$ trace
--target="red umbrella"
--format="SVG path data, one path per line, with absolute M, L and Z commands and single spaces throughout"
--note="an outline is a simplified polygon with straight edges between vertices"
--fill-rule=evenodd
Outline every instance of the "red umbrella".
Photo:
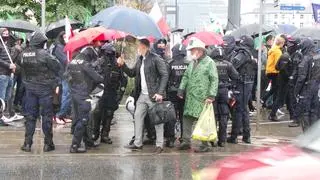
M 188 45 L 189 42 L 191 37 L 195 37 L 199 39 L 205 43 L 207 45 L 205 46 L 216 45 L 222 45 L 223 43 L 223 41 L 222 36 L 216 33 L 212 32 L 198 32 L 196 33 L 191 35 L 187 37 L 187 39 L 183 41 L 184 46 L 185 45 Z
M 97 40 L 102 41 L 120 39 L 118 38 L 123 38 L 127 35 L 125 33 L 118 31 L 114 30 L 110 30 L 102 27 L 93 27 L 95 28 L 90 28 L 86 30 L 82 31 L 74 36 L 75 37 L 72 37 L 66 45 L 64 49 L 65 51 L 69 51 L 71 53 L 76 50 L 91 43 L 92 41 Z

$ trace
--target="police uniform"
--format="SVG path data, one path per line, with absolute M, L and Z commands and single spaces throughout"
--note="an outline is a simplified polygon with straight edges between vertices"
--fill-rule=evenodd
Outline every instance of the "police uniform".
M 25 140 L 24 144 L 21 148 L 22 150 L 27 152 L 31 151 L 31 146 L 33 143 L 33 136 L 35 131 L 36 125 L 36 121 L 39 116 L 39 111 L 42 118 L 42 129 L 44 133 L 44 151 L 50 151 L 55 149 L 53 142 L 52 124 L 53 112 L 53 98 L 54 88 L 57 87 L 59 79 L 59 73 L 62 69 L 58 61 L 45 50 L 44 51 L 43 47 L 47 39 L 44 34 L 39 32 L 35 32 L 32 36 L 30 40 L 30 47 L 26 48 L 22 53 L 22 59 L 17 63 L 22 69 L 22 76 L 24 85 L 26 89 L 25 100 L 25 116 L 26 120 L 25 125 Z
M 182 128 L 182 123 L 184 103 L 184 100 L 177 97 L 178 88 L 179 88 L 183 75 L 186 70 L 188 66 L 188 63 L 187 63 L 185 58 L 187 54 L 186 48 L 185 46 L 181 44 L 176 44 L 172 49 L 172 56 L 173 60 L 169 63 L 170 69 L 169 73 L 168 90 L 168 99 L 174 104 L 177 117 L 180 123 L 180 129 L 181 133 L 180 136 L 181 138 L 183 133 Z M 174 129 L 173 131 L 173 135 L 170 135 L 174 137 Z
M 122 69 L 117 66 L 116 59 L 116 50 L 112 44 L 106 44 L 101 48 L 103 57 L 103 62 L 102 66 L 104 79 L 104 92 L 93 114 L 94 122 L 94 135 L 93 140 L 97 140 L 99 138 L 100 126 L 102 124 L 101 135 L 101 142 L 111 144 L 112 142 L 109 136 L 110 130 L 111 122 L 114 116 L 114 112 L 119 108 L 119 104 L 122 98 L 126 88 L 128 79 L 126 75 L 123 73 Z
M 67 78 L 69 83 L 72 100 L 72 104 L 74 116 L 73 123 L 73 135 L 72 144 L 70 148 L 70 152 L 73 153 L 85 152 L 87 146 L 93 146 L 88 136 L 87 131 L 87 127 L 89 119 L 89 115 L 91 110 L 91 99 L 90 94 L 98 83 L 102 82 L 104 78 L 97 73 L 90 63 L 97 58 L 97 54 L 93 47 L 87 47 L 81 51 L 67 66 Z M 85 144 L 84 150 L 81 148 L 81 144 L 82 140 Z
M 304 60 L 299 64 L 298 69 L 298 76 L 294 92 L 296 97 L 298 97 L 298 102 L 297 107 L 301 112 L 298 117 L 299 117 L 302 127 L 303 131 L 305 131 L 318 120 L 319 103 L 319 99 L 318 95 L 320 79 L 320 55 L 314 55 L 315 49 L 313 42 L 309 39 L 304 39 L 301 44 L 302 53 L 304 56 Z
M 235 88 L 234 93 L 236 100 L 234 116 L 234 119 L 232 123 L 232 128 L 231 137 L 229 137 L 227 141 L 230 143 L 237 143 L 237 137 L 239 133 L 242 123 L 243 129 L 243 142 L 247 143 L 251 143 L 250 138 L 250 124 L 248 107 L 247 106 L 249 101 L 252 94 L 252 90 L 257 70 L 257 63 L 253 59 L 251 51 L 253 49 L 254 43 L 252 38 L 248 36 L 241 36 L 240 47 L 236 50 L 237 52 L 235 56 L 231 60 L 232 64 L 239 73 L 239 79 L 233 83 L 235 83 Z
M 209 55 L 215 62 L 217 67 L 219 80 L 218 93 L 215 103 L 215 111 L 216 119 L 217 119 L 219 123 L 218 140 L 218 145 L 222 147 L 223 147 L 225 142 L 226 142 L 227 130 L 227 123 L 230 112 L 228 101 L 229 100 L 228 93 L 228 89 L 229 89 L 231 85 L 230 80 L 235 81 L 238 79 L 239 75 L 237 71 L 230 62 L 229 62 L 223 59 L 224 55 L 222 48 L 214 48 L 216 47 L 209 49 Z

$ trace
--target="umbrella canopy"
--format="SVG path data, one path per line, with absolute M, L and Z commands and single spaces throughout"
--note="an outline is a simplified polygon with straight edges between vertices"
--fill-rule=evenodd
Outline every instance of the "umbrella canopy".
M 234 38 L 239 38 L 244 35 L 255 36 L 259 34 L 259 24 L 248 24 L 250 25 L 245 25 L 233 31 L 230 35 L 236 37 Z M 263 25 L 262 28 L 262 34 L 267 34 L 273 31 L 276 31 L 276 28 L 271 26 L 265 25 Z
M 50 24 L 46 27 L 46 34 L 48 38 L 52 39 L 56 38 L 59 34 L 61 32 L 65 30 L 65 26 L 66 22 L 65 19 L 61 19 L 61 20 L 54 22 Z M 83 24 L 81 22 L 73 20 L 69 20 L 72 28 L 75 29 L 80 28 Z
M 90 22 L 91 25 L 101 25 L 109 29 L 113 29 L 125 32 L 135 36 L 140 36 L 147 37 L 152 36 L 157 39 L 163 37 L 162 33 L 157 25 L 149 15 L 141 11 L 135 9 L 119 6 L 108 8 L 98 13 L 97 15 L 93 16 Z
M 71 53 L 76 50 L 91 43 L 92 41 L 97 40 L 103 41 L 108 40 L 112 40 L 122 38 L 123 38 L 127 35 L 125 33 L 114 30 L 109 30 L 103 27 L 93 27 L 95 28 L 90 28 L 86 30 L 82 31 L 78 34 L 71 38 L 67 44 L 66 45 L 64 50 L 67 51 L 71 52 Z
M 221 35 L 218 34 L 213 32 L 198 32 L 196 33 L 191 35 L 187 37 L 187 39 L 183 41 L 183 44 L 186 45 L 189 43 L 190 39 L 190 38 L 195 37 L 199 39 L 203 42 L 204 42 L 206 46 L 217 45 L 222 45 L 224 42 L 221 36 Z
M 296 26 L 289 24 L 278 24 L 280 25 L 276 25 L 276 29 L 278 33 L 283 34 L 291 34 L 297 30 L 298 28 Z
M 314 40 L 320 40 L 320 28 L 318 27 L 308 27 L 304 28 L 301 28 L 297 30 L 293 33 L 292 34 L 293 37 L 308 38 L 310 38 Z
M 23 32 L 29 32 L 40 31 L 39 27 L 35 26 L 37 25 L 32 24 L 29 22 L 22 20 L 8 20 L 0 22 L 0 27 L 2 28 L 6 28 L 12 31 Z

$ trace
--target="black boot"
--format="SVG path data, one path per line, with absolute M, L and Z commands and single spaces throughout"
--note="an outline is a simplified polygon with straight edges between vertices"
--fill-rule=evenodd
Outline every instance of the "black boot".
M 70 153 L 85 153 L 87 151 L 86 148 L 80 148 L 76 145 L 71 145 L 70 149 Z
M 105 126 L 103 129 L 102 127 L 101 134 L 101 141 L 100 139 L 101 143 L 109 144 L 112 144 L 112 141 L 110 137 L 109 136 L 109 132 L 107 132 Z
M 31 145 L 29 144 L 24 143 L 24 144 L 21 148 L 21 150 L 27 152 L 31 152 Z
M 51 144 L 45 144 L 43 148 L 43 151 L 46 152 L 52 151 L 55 150 L 55 146 L 52 142 Z
M 227 137 L 227 142 L 230 143 L 234 144 L 238 144 L 238 142 L 237 138 L 235 138 L 229 137 L 228 139 Z
M 173 148 L 174 146 L 175 138 L 174 137 L 172 138 L 168 138 L 166 142 L 166 147 Z

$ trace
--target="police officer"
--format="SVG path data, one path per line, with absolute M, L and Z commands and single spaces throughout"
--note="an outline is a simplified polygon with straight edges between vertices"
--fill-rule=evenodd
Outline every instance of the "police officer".
M 315 54 L 315 47 L 311 39 L 304 39 L 301 43 L 301 51 L 304 57 L 303 61 L 299 64 L 298 69 L 298 75 L 296 84 L 294 89 L 294 93 L 298 100 L 297 108 L 301 110 L 301 113 L 299 114 L 299 118 L 304 132 L 313 124 L 317 121 L 319 108 L 319 100 L 318 95 L 320 79 L 320 56 Z
M 127 76 L 123 73 L 122 69 L 117 66 L 116 57 L 116 50 L 113 44 L 107 43 L 102 46 L 101 51 L 103 62 L 102 67 L 104 79 L 104 93 L 99 101 L 98 105 L 94 111 L 93 116 L 95 125 L 94 126 L 94 135 L 93 140 L 97 140 L 99 137 L 100 125 L 102 125 L 101 134 L 101 143 L 113 144 L 109 136 L 111 122 L 114 116 L 114 112 L 118 109 L 119 105 L 125 91 L 127 83 Z
M 294 94 L 294 89 L 298 76 L 298 68 L 303 59 L 303 53 L 302 55 L 300 46 L 301 40 L 299 39 L 295 39 L 294 41 L 290 41 L 288 42 L 293 44 L 290 46 L 288 46 L 288 52 L 290 55 L 291 60 L 292 64 L 292 73 L 289 78 L 288 89 L 289 89 L 288 94 L 288 98 L 290 105 L 290 106 L 293 110 L 291 114 L 290 112 L 290 120 L 292 120 L 292 122 L 287 126 L 292 127 L 296 127 L 300 126 L 300 123 L 297 116 L 300 111 L 298 107 L 297 109 L 297 102 L 296 98 Z
M 57 86 L 59 81 L 59 75 L 55 72 L 61 72 L 61 66 L 58 61 L 45 50 L 44 51 L 44 46 L 47 41 L 47 37 L 43 34 L 39 32 L 35 32 L 31 37 L 30 42 L 30 46 L 22 52 L 22 57 L 18 64 L 22 69 L 22 74 L 23 82 L 25 86 L 26 90 L 25 99 L 25 116 L 26 120 L 25 125 L 25 139 L 24 144 L 20 149 L 30 153 L 33 142 L 33 136 L 35 131 L 36 125 L 36 121 L 39 115 L 39 110 L 42 117 L 42 129 L 45 135 L 44 140 L 44 146 L 43 150 L 46 152 L 54 150 L 55 148 L 53 141 L 52 123 L 53 113 L 53 96 L 54 90 Z
M 231 84 L 229 80 L 235 81 L 239 78 L 239 74 L 232 64 L 224 59 L 225 56 L 221 47 L 211 47 L 208 52 L 210 57 L 215 61 L 217 67 L 219 80 L 218 90 L 218 94 L 216 98 L 215 109 L 216 118 L 219 122 L 218 141 L 218 146 L 223 147 L 224 147 L 226 141 L 227 131 L 227 123 L 230 112 L 228 102 L 229 98 L 228 97 L 228 88 L 229 90 Z
M 187 53 L 186 47 L 182 44 L 176 44 L 172 49 L 172 59 L 173 59 L 169 64 L 170 68 L 168 86 L 168 99 L 174 104 L 176 113 L 177 115 L 177 119 L 180 123 L 180 130 L 181 132 L 180 137 L 182 137 L 182 123 L 184 103 L 184 100 L 177 97 L 177 94 L 180 83 L 184 73 L 186 70 L 189 64 L 186 59 Z M 170 140 L 170 148 L 173 144 L 174 140 L 174 131 L 173 134 L 173 139 Z
M 225 59 L 230 62 L 232 57 L 235 55 L 237 47 L 235 38 L 233 37 L 235 36 L 233 36 L 228 35 L 223 37 L 224 44 L 223 47 L 225 56 L 224 60 Z
M 236 70 L 239 72 L 239 79 L 235 83 L 236 87 L 234 93 L 236 98 L 235 111 L 235 118 L 232 123 L 232 129 L 231 136 L 227 140 L 228 143 L 237 143 L 237 137 L 239 133 L 241 123 L 243 126 L 243 137 L 242 141 L 246 143 L 251 143 L 250 136 L 250 127 L 248 107 L 247 107 L 251 94 L 253 86 L 254 80 L 257 70 L 257 62 L 253 59 L 251 51 L 254 47 L 254 43 L 253 39 L 249 36 L 242 36 L 240 39 L 240 46 L 237 50 L 237 52 L 234 57 L 231 58 L 231 61 Z
M 73 135 L 72 144 L 70 148 L 70 153 L 82 153 L 87 151 L 87 147 L 96 147 L 98 144 L 92 144 L 91 140 L 87 132 L 87 127 L 89 119 L 89 115 L 91 108 L 91 101 L 90 94 L 97 84 L 103 81 L 103 77 L 95 71 L 95 70 L 92 66 L 92 61 L 96 60 L 98 56 L 97 52 L 95 50 L 93 46 L 87 46 L 68 64 L 67 69 L 67 76 L 70 88 L 70 94 L 71 92 L 73 111 L 74 115 L 73 124 Z M 82 140 L 86 146 L 82 147 L 81 148 L 81 144 Z

